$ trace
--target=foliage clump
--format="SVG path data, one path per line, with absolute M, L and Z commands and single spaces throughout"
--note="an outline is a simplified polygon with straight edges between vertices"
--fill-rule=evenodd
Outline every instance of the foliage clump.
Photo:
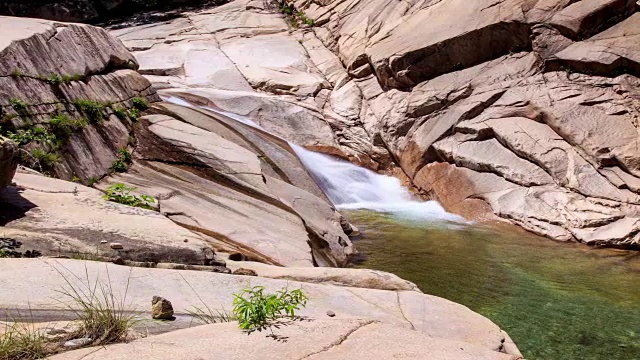
M 63 137 L 68 137 L 75 133 L 80 131 L 86 127 L 89 123 L 84 119 L 72 119 L 67 116 L 62 114 L 58 114 L 50 119 L 48 123 L 52 129 L 52 131 L 56 136 Z
M 128 169 L 129 165 L 132 161 L 131 154 L 126 148 L 120 148 L 118 151 L 119 156 L 118 157 L 112 164 L 112 165 L 111 169 L 116 172 L 126 172 Z
M 294 28 L 298 28 L 302 25 L 306 25 L 311 27 L 315 25 L 315 21 L 307 16 L 303 11 L 296 10 L 293 4 L 286 3 L 286 0 L 278 1 L 278 5 L 280 12 L 286 16 L 289 24 Z
M 102 121 L 104 118 L 104 112 L 108 104 L 86 99 L 80 99 L 73 102 L 76 107 L 84 114 L 91 123 L 96 123 Z
M 139 111 L 143 111 L 148 109 L 149 105 L 146 99 L 145 99 L 141 97 L 135 97 L 131 99 L 133 106 L 133 107 L 139 110 Z
M 136 188 L 128 187 L 122 183 L 117 183 L 111 185 L 107 188 L 103 197 L 106 200 L 130 206 L 153 210 L 152 204 L 157 201 L 154 197 L 147 195 L 135 195 L 130 193 L 136 190 Z
M 20 99 L 14 98 L 13 98 L 9 100 L 9 102 L 13 109 L 18 112 L 25 111 L 29 105 L 29 104 L 24 101 Z
M 268 326 L 270 322 L 284 316 L 290 316 L 293 320 L 295 317 L 295 312 L 302 307 L 306 307 L 308 299 L 302 289 L 298 289 L 289 291 L 285 288 L 274 293 L 265 293 L 265 286 L 246 287 L 238 293 L 233 294 L 234 298 L 233 303 L 233 314 L 238 320 L 240 329 L 251 330 L 259 330 Z

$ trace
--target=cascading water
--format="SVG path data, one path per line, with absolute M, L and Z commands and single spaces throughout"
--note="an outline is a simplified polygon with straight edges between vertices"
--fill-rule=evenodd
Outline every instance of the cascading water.
M 397 178 L 376 173 L 330 156 L 314 152 L 289 142 L 303 164 L 314 178 L 320 187 L 337 208 L 344 209 L 367 209 L 379 212 L 390 213 L 407 218 L 441 222 L 452 222 L 461 223 L 465 221 L 462 217 L 446 212 L 439 203 L 432 201 L 418 201 L 401 183 Z M 237 114 L 228 113 L 211 107 L 201 107 L 207 110 L 221 114 L 248 125 L 266 131 L 253 121 Z M 165 101 L 188 107 L 195 107 L 194 105 L 182 99 L 175 97 L 166 97 Z
M 330 200 L 340 209 L 367 209 L 379 212 L 386 212 L 405 217 L 426 220 L 464 222 L 464 218 L 447 212 L 436 201 L 418 201 L 401 183 L 399 179 L 389 176 L 379 174 L 367 169 L 359 167 L 351 163 L 322 154 L 307 150 L 295 144 L 291 144 L 300 159 Z

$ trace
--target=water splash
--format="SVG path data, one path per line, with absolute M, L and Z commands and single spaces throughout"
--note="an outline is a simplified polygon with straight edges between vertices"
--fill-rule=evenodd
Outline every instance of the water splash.
M 401 183 L 399 179 L 389 176 L 379 174 L 367 169 L 359 167 L 349 162 L 337 159 L 330 156 L 314 152 L 297 145 L 289 143 L 303 164 L 316 181 L 320 187 L 337 208 L 350 210 L 365 209 L 381 212 L 388 213 L 410 219 L 435 222 L 447 222 L 464 223 L 465 219 L 460 216 L 446 212 L 439 203 L 432 201 L 421 201 L 415 198 Z M 266 131 L 257 124 L 248 118 L 209 107 L 201 107 L 204 109 L 221 114 L 247 125 Z M 189 107 L 195 107 L 194 105 L 182 99 L 173 96 L 164 98 L 165 101 Z
M 401 184 L 400 180 L 394 177 L 379 174 L 367 169 L 359 167 L 349 162 L 340 160 L 326 155 L 307 150 L 292 143 L 293 148 L 305 166 L 325 193 L 338 209 L 367 209 L 379 212 L 389 213 L 407 218 L 424 220 L 439 221 L 464 222 L 463 218 L 457 215 L 446 212 L 439 203 L 432 201 L 421 201 L 417 199 Z

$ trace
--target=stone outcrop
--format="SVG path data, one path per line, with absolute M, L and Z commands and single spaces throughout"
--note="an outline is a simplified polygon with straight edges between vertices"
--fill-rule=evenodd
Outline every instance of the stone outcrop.
M 17 168 L 17 146 L 12 142 L 5 138 L 0 137 L 0 190 L 7 186 L 11 184 L 14 175 Z
M 274 335 L 291 336 L 288 343 L 276 342 L 264 332 L 245 333 L 237 329 L 237 323 L 222 324 L 219 332 L 214 328 L 200 327 L 147 338 L 139 342 L 58 355 L 57 359 L 77 359 L 87 355 L 102 358 L 121 358 L 121 351 L 142 356 L 161 343 L 171 343 L 171 348 L 181 352 L 180 358 L 192 358 L 186 353 L 195 347 L 186 340 L 204 343 L 208 355 L 193 352 L 193 358 L 213 356 L 211 351 L 220 351 L 216 357 L 233 358 L 238 348 L 244 356 L 287 358 L 298 358 L 282 353 L 287 349 L 311 349 L 308 354 L 325 347 L 310 334 L 324 334 L 332 339 L 343 334 L 342 325 L 354 329 L 371 322 L 371 329 L 363 328 L 365 335 L 370 333 L 372 337 L 397 334 L 393 339 L 407 337 L 411 346 L 388 349 L 393 353 L 416 354 L 410 351 L 424 350 L 427 356 L 433 352 L 444 358 L 448 354 L 460 354 L 461 358 L 518 359 L 517 348 L 510 347 L 508 336 L 494 323 L 463 306 L 444 299 L 414 291 L 390 291 L 330 285 L 330 278 L 318 284 L 249 276 L 218 274 L 210 272 L 180 271 L 162 269 L 130 268 L 109 264 L 62 259 L 0 259 L 0 282 L 15 290 L 0 298 L 0 309 L 25 309 L 30 303 L 34 311 L 58 309 L 59 303 L 53 300 L 60 288 L 71 286 L 81 289 L 96 282 L 109 283 L 111 291 L 117 296 L 127 292 L 126 309 L 148 309 L 149 299 L 156 294 L 161 294 L 171 300 L 175 313 L 183 317 L 195 306 L 213 309 L 230 309 L 233 296 L 250 282 L 251 286 L 264 286 L 269 293 L 285 288 L 292 289 L 302 288 L 310 300 L 307 307 L 296 312 L 307 320 L 272 328 Z M 343 350 L 339 346 L 325 354 L 330 357 L 335 350 L 337 358 L 345 350 L 352 354 L 359 346 L 350 349 L 349 341 L 345 341 Z M 174 353 L 165 353 L 165 347 L 156 348 L 159 358 L 175 357 Z M 391 341 L 371 340 L 369 351 L 375 351 L 374 342 L 389 346 Z M 44 277 L 48 279 L 38 287 L 28 286 Z M 209 329 L 219 345 L 211 347 Z M 329 309 L 337 315 L 330 321 L 326 314 Z M 280 346 L 280 352 L 265 346 L 269 345 Z M 185 339 L 174 344 L 172 336 Z M 256 349 L 255 355 L 248 355 L 248 349 Z M 224 336 L 231 336 L 235 340 L 223 341 Z M 348 269 L 355 274 L 363 270 Z M 224 346 L 239 346 L 235 350 Z
M 385 0 L 365 1 L 288 1 L 314 22 L 314 26 L 293 30 L 275 8 L 255 1 L 239 0 L 214 9 L 184 14 L 182 18 L 162 23 L 113 31 L 136 56 L 146 77 L 165 92 L 191 92 L 207 98 L 214 107 L 246 116 L 272 132 L 307 147 L 346 158 L 374 169 L 392 169 L 396 164 L 422 193 L 441 202 L 449 210 L 476 219 L 507 220 L 536 233 L 560 240 L 575 240 L 594 245 L 637 247 L 640 197 L 640 154 L 637 150 L 640 99 L 639 18 L 637 2 L 628 0 L 536 1 L 406 1 Z M 294 131 L 290 113 L 312 133 Z M 206 53 L 216 62 L 205 66 L 200 59 Z
M 43 20 L 0 17 L 0 31 L 3 35 L 0 45 L 0 114 L 2 131 L 4 135 L 39 132 L 37 136 L 25 136 L 20 140 L 25 164 L 44 172 L 69 180 L 77 178 L 89 184 L 108 172 L 113 162 L 119 157 L 118 149 L 128 146 L 132 117 L 124 115 L 132 106 L 135 98 L 143 98 L 153 102 L 159 100 L 149 82 L 135 71 L 138 66 L 135 60 L 122 44 L 103 29 L 87 25 L 58 23 Z M 53 123 L 54 119 L 61 121 L 57 125 Z

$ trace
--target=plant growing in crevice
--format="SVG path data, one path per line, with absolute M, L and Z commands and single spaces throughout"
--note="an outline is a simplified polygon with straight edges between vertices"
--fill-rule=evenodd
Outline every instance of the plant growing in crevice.
M 115 107 L 112 109 L 115 116 L 121 120 L 126 120 L 127 116 L 127 111 L 125 108 L 121 107 Z
M 86 127 L 89 123 L 84 119 L 74 119 L 70 118 L 66 115 L 62 114 L 58 114 L 51 118 L 48 123 L 51 128 L 53 133 L 57 136 L 64 138 L 68 137 L 75 133 L 80 131 Z
M 102 103 L 96 101 L 84 99 L 76 100 L 73 103 L 80 111 L 86 115 L 88 120 L 92 123 L 98 123 L 104 119 L 104 112 L 108 104 Z
M 52 167 L 60 161 L 60 155 L 55 153 L 50 152 L 40 148 L 35 148 L 31 150 L 30 154 L 32 158 L 40 167 L 44 169 L 48 169 Z
M 126 172 L 132 160 L 131 154 L 127 149 L 123 147 L 118 150 L 118 157 L 112 164 L 112 165 L 111 169 L 116 172 Z
M 298 28 L 302 25 L 306 25 L 311 27 L 315 25 L 315 21 L 309 17 L 302 11 L 297 10 L 294 5 L 289 3 L 285 0 L 276 0 L 276 3 L 281 13 L 286 16 L 288 22 L 293 28 Z
M 24 77 L 26 76 L 24 72 L 18 68 L 14 68 L 16 69 L 13 69 L 10 75 L 15 78 L 19 78 Z
M 96 279 L 93 283 L 89 278 L 89 272 L 85 268 L 85 277 L 81 278 L 75 275 L 76 280 L 74 281 L 57 269 L 64 279 L 68 287 L 57 292 L 61 295 L 61 298 L 57 300 L 63 309 L 71 312 L 76 316 L 79 326 L 78 330 L 71 334 L 70 338 L 89 338 L 93 340 L 90 345 L 104 345 L 124 341 L 132 328 L 141 320 L 136 315 L 126 309 L 126 301 L 131 277 L 130 273 L 122 296 L 117 296 L 112 286 L 108 268 L 106 269 L 107 282 L 101 282 Z M 69 301 L 64 301 L 65 297 Z
M 139 110 L 142 111 L 148 109 L 149 105 L 146 99 L 145 99 L 141 97 L 135 97 L 131 99 L 134 108 Z
M 62 77 L 60 75 L 56 74 L 53 74 L 49 76 L 44 79 L 50 84 L 56 86 L 62 83 L 63 81 Z
M 9 100 L 9 102 L 13 109 L 18 112 L 22 112 L 26 111 L 29 104 L 22 100 L 15 98 L 13 98 Z
M 295 312 L 302 307 L 306 307 L 308 299 L 302 289 L 290 290 L 284 288 L 274 293 L 265 293 L 265 286 L 250 286 L 233 295 L 233 314 L 237 317 L 240 329 L 249 330 L 259 330 L 267 327 L 272 321 L 284 316 L 290 316 L 293 320 L 295 317 Z
M 136 207 L 145 208 L 143 209 L 153 210 L 152 205 L 157 201 L 154 197 L 147 195 L 135 195 L 130 192 L 137 190 L 136 188 L 128 187 L 122 183 L 117 183 L 109 186 L 105 191 L 104 199 L 126 205 Z
M 21 360 L 42 359 L 47 356 L 47 347 L 46 345 L 47 339 L 44 332 L 39 330 L 30 322 L 17 319 L 18 321 L 6 326 L 4 332 L 0 334 L 0 359 L 7 360 Z

